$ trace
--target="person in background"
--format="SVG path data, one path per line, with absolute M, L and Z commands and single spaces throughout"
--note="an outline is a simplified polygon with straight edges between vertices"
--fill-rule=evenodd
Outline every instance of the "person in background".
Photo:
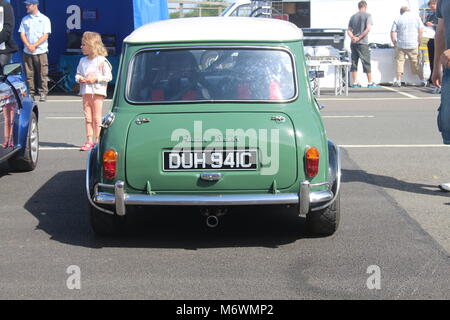
M 369 46 L 368 35 L 373 24 L 372 17 L 367 11 L 367 1 L 359 1 L 358 6 L 359 12 L 353 15 L 350 20 L 347 32 L 352 41 L 351 46 L 351 60 L 352 64 L 350 70 L 352 75 L 353 83 L 352 88 L 360 88 L 361 86 L 358 81 L 357 74 L 359 59 L 362 63 L 364 73 L 366 73 L 368 81 L 368 88 L 375 88 L 380 87 L 372 81 L 371 68 L 371 59 Z
M 36 73 L 38 78 L 38 91 L 41 102 L 45 102 L 48 92 L 48 39 L 51 32 L 51 23 L 49 19 L 39 11 L 39 0 L 26 0 L 25 3 L 28 15 L 27 15 L 22 19 L 19 31 L 21 39 L 24 44 L 24 61 L 27 83 L 30 95 L 34 98 L 36 94 L 35 83 L 34 79 Z
M 425 25 L 430 28 L 433 28 L 435 32 L 436 31 L 438 22 L 438 19 L 436 14 L 437 4 L 437 0 L 431 0 L 428 2 L 428 6 L 430 10 L 430 12 L 425 21 Z M 432 79 L 431 79 L 433 71 L 434 61 L 434 38 L 430 38 L 427 44 L 431 72 L 429 80 L 428 80 L 431 85 L 432 83 Z
M 3 24 L 0 27 L 0 66 L 2 67 L 11 62 L 12 54 L 18 51 L 18 48 L 12 37 L 15 24 L 15 18 L 13 10 L 10 3 L 4 0 L 0 0 L 0 14 L 2 17 Z
M 391 31 L 391 39 L 395 49 L 396 78 L 392 86 L 401 87 L 401 78 L 404 72 L 404 66 L 406 57 L 409 57 L 412 73 L 419 76 L 421 86 L 426 86 L 427 82 L 423 76 L 423 71 L 421 70 L 418 58 L 419 54 L 419 45 L 422 39 L 423 27 L 423 23 L 418 14 L 411 13 L 409 7 L 403 6 L 400 10 L 401 16 L 394 21 Z
M 76 82 L 80 84 L 80 93 L 83 98 L 83 108 L 85 116 L 86 134 L 87 139 L 85 143 L 80 149 L 80 151 L 87 151 L 94 147 L 99 141 L 101 126 L 103 101 L 107 95 L 107 85 L 112 79 L 112 67 L 106 57 L 108 54 L 106 49 L 99 34 L 95 32 L 86 32 L 83 34 L 81 47 L 84 55 L 87 55 L 81 59 L 77 68 Z
M 436 14 L 438 18 L 438 23 L 435 38 L 434 67 L 433 69 L 432 80 L 434 84 L 437 88 L 441 88 L 441 103 L 438 112 L 438 117 L 437 121 L 439 131 L 441 132 L 444 144 L 450 145 L 450 0 L 438 0 Z M 450 192 L 450 182 L 441 184 L 438 186 L 442 191 Z

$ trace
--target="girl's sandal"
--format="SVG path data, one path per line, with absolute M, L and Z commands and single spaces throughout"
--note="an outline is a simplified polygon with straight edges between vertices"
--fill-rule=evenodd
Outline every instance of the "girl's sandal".
M 89 142 L 86 142 L 80 149 L 80 151 L 87 151 L 94 147 L 94 144 Z

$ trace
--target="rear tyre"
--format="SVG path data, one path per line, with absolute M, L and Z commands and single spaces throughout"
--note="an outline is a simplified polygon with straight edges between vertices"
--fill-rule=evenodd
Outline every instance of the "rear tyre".
M 37 117 L 35 113 L 33 112 L 30 120 L 26 144 L 24 154 L 22 157 L 15 157 L 11 158 L 8 162 L 11 169 L 15 171 L 21 171 L 25 172 L 28 171 L 32 171 L 36 168 L 38 160 L 39 150 L 39 134 Z
M 89 202 L 90 218 L 91 226 L 95 234 L 102 237 L 108 237 L 118 235 L 123 232 L 124 218 L 118 216 L 105 213 L 92 206 Z
M 334 234 L 337 230 L 339 225 L 340 219 L 340 193 L 336 199 L 334 203 L 328 207 L 324 209 L 316 211 L 311 211 L 307 214 L 306 221 L 306 226 L 309 233 L 315 236 L 330 236 Z

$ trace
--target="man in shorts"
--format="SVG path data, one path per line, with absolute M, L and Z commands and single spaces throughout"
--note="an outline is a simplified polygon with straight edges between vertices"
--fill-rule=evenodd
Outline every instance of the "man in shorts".
M 363 72 L 366 73 L 368 81 L 368 88 L 374 88 L 379 87 L 372 81 L 371 68 L 371 60 L 369 46 L 368 35 L 373 24 L 371 15 L 367 13 L 367 1 L 360 1 L 358 4 L 359 12 L 353 15 L 350 20 L 347 32 L 352 41 L 351 46 L 351 60 L 352 64 L 350 70 L 352 75 L 353 83 L 352 87 L 357 89 L 361 87 L 357 77 L 357 73 L 359 60 L 361 60 L 363 67 Z
M 419 61 L 419 44 L 421 43 L 424 26 L 418 14 L 415 14 L 410 11 L 409 7 L 403 6 L 400 10 L 400 17 L 395 20 L 392 26 L 391 33 L 391 40 L 395 47 L 396 78 L 393 83 L 393 86 L 400 87 L 401 85 L 401 78 L 404 72 L 404 66 L 407 56 L 409 59 L 412 73 L 418 76 L 420 80 L 420 86 L 426 86 L 427 82 L 424 78 L 422 70 Z

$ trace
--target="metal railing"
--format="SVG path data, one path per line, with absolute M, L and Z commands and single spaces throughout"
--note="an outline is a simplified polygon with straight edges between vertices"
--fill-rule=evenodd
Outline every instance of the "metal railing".
M 201 1 L 183 0 L 168 0 L 169 8 L 169 12 L 172 18 L 194 17 L 213 16 L 219 16 L 232 2 Z

